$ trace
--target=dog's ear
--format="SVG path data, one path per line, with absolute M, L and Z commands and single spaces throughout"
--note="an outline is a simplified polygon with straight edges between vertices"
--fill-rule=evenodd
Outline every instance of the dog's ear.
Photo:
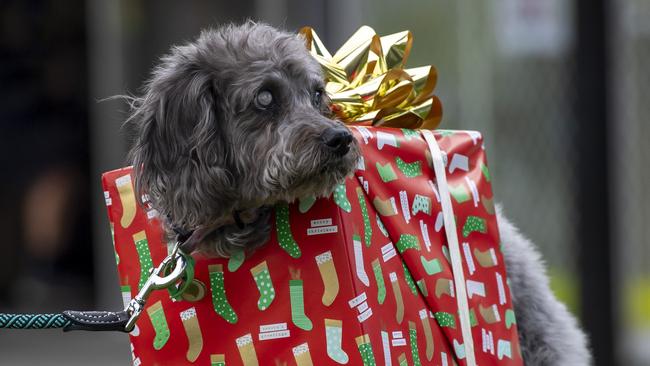
M 216 150 L 226 145 L 215 140 L 225 137 L 219 131 L 216 85 L 213 75 L 193 57 L 195 49 L 191 46 L 176 47 L 171 54 L 163 58 L 145 87 L 145 95 L 132 103 L 132 114 L 127 122 L 128 128 L 136 134 L 129 155 L 130 161 L 133 165 L 138 196 L 147 193 L 156 209 L 174 224 L 193 227 L 199 224 L 199 219 L 207 214 L 202 208 L 207 200 L 219 197 L 219 190 L 229 184 L 225 170 L 224 153 Z

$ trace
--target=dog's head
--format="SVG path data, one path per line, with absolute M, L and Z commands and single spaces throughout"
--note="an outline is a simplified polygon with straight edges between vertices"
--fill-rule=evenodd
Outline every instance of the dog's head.
M 172 49 L 171 53 L 164 57 L 145 86 L 144 95 L 133 102 L 133 111 L 128 123 L 135 128 L 136 136 L 130 155 L 134 168 L 138 193 L 149 193 L 152 205 L 174 225 L 188 229 L 212 225 L 235 210 L 249 209 L 282 201 L 290 202 L 305 195 L 328 195 L 337 184 L 353 171 L 359 156 L 358 147 L 348 129 L 339 121 L 332 119 L 320 66 L 308 52 L 301 36 L 280 31 L 266 25 L 250 22 L 237 26 L 232 25 L 202 32 L 196 41 Z

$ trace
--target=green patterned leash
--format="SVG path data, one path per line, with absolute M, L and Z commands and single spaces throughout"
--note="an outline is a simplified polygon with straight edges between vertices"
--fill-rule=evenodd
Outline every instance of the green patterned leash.
M 11 329 L 50 329 L 65 328 L 71 324 L 71 320 L 59 313 L 53 314 L 8 314 L 0 313 L 0 328 Z
M 177 242 L 171 254 L 163 260 L 159 266 L 154 270 L 143 285 L 141 290 L 123 311 L 114 312 L 104 311 L 65 311 L 61 313 L 39 314 L 12 314 L 0 313 L 0 329 L 54 329 L 61 328 L 65 331 L 77 330 L 98 331 L 119 331 L 130 332 L 143 310 L 149 295 L 155 290 L 168 289 L 172 297 L 177 297 L 186 289 L 188 284 L 193 280 L 194 270 L 194 263 L 191 256 L 184 253 L 180 248 L 183 243 Z

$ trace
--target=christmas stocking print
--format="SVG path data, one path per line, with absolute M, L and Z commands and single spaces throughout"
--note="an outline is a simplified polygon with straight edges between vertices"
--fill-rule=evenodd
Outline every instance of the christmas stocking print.
M 371 245 L 372 235 L 372 227 L 367 208 L 365 196 L 362 187 L 357 187 L 356 189 L 357 195 L 363 218 L 364 224 L 364 238 L 366 247 L 369 247 Z
M 494 198 L 488 198 L 485 196 L 481 195 L 481 202 L 484 208 L 488 214 L 493 215 L 495 214 Z
M 203 347 L 203 339 L 195 308 L 192 307 L 180 313 L 180 317 L 188 340 L 189 347 L 185 357 L 188 361 L 193 363 L 199 356 Z
M 365 267 L 365 263 L 363 257 L 363 249 L 360 236 L 354 233 L 353 238 L 353 248 L 354 252 L 355 260 L 356 273 L 359 280 L 366 286 L 370 286 L 369 278 L 366 272 Z
M 398 168 L 402 173 L 405 177 L 410 178 L 418 177 L 422 174 L 421 165 L 421 161 L 416 161 L 409 163 L 404 162 L 400 157 L 396 157 L 396 164 Z
M 245 335 L 236 339 L 236 344 L 241 358 L 244 366 L 259 366 L 255 348 L 254 347 L 252 335 L 249 333 Z
M 225 290 L 224 280 L 223 265 L 219 264 L 214 264 L 208 266 L 212 296 L 213 306 L 216 313 L 229 323 L 233 324 L 238 321 L 237 315 L 228 301 Z
M 325 319 L 326 338 L 327 348 L 327 353 L 330 358 L 336 362 L 340 364 L 347 364 L 349 360 L 347 353 L 342 349 L 342 320 Z
M 403 128 L 401 130 L 406 140 L 409 141 L 413 139 L 419 139 L 421 136 L 420 132 L 418 130 Z
M 290 296 L 291 311 L 292 319 L 293 323 L 299 328 L 308 331 L 312 329 L 313 325 L 310 319 L 306 315 L 304 311 L 304 294 L 303 281 L 300 279 L 292 279 L 289 284 Z
M 141 231 L 134 234 L 133 238 L 138 255 L 140 264 L 140 278 L 138 286 L 138 289 L 142 289 L 142 287 L 147 280 L 153 268 L 153 262 L 148 242 L 146 236 L 145 231 Z
M 413 200 L 411 211 L 413 216 L 414 216 L 420 212 L 422 212 L 428 215 L 431 215 L 431 198 L 417 194 Z
M 434 313 L 434 316 L 437 321 L 439 326 L 442 327 L 449 327 L 453 329 L 457 328 L 456 327 L 455 318 L 453 314 L 446 312 L 441 312 L 443 311 Z
M 417 296 L 418 295 L 418 291 L 415 283 L 410 272 L 406 266 L 406 265 L 403 260 L 402 263 L 404 272 L 405 280 L 407 284 L 413 295 Z
M 305 213 L 309 211 L 309 210 L 313 205 L 316 201 L 316 197 L 313 195 L 309 195 L 311 196 L 307 196 L 299 198 L 299 210 L 301 213 Z
M 398 356 L 398 365 L 401 366 L 408 366 L 406 355 L 403 353 Z
M 426 346 L 426 357 L 428 361 L 431 361 L 434 353 L 434 343 L 433 338 L 432 331 L 429 319 L 429 313 L 428 309 L 423 309 L 419 311 L 419 314 L 424 332 L 425 336 Z
M 391 348 L 389 336 L 388 332 L 384 329 L 381 330 L 382 345 L 384 356 L 384 366 L 392 366 L 392 361 Z
M 474 255 L 481 266 L 481 267 L 488 268 L 496 266 L 498 263 L 495 250 L 494 248 L 490 248 L 485 251 L 481 251 L 475 248 L 473 251 Z
M 257 304 L 259 309 L 263 311 L 268 308 L 275 297 L 275 290 L 271 279 L 269 270 L 266 261 L 264 261 L 259 264 L 250 270 L 258 289 L 260 296 Z
M 409 337 L 412 354 L 413 361 L 413 365 L 416 366 L 421 366 L 421 362 L 417 343 L 417 335 L 416 324 L 413 322 L 409 322 Z
M 474 232 L 487 233 L 487 227 L 486 220 L 480 217 L 474 216 L 468 216 L 462 230 L 462 235 L 466 238 L 472 233 Z
M 447 295 L 453 297 L 454 297 L 455 294 L 453 282 L 451 279 L 439 278 L 436 282 L 435 290 L 435 294 L 438 299 L 440 299 L 443 295 Z
M 505 324 L 507 329 L 509 329 L 513 326 L 512 325 L 516 324 L 516 317 L 514 311 L 511 309 L 506 309 L 505 314 Z
M 360 336 L 355 339 L 363 362 L 363 366 L 376 366 L 376 363 L 371 343 L 368 334 L 363 334 L 365 335 Z
M 490 306 L 484 307 L 480 304 L 479 305 L 479 312 L 484 320 L 487 324 L 493 324 L 501 321 L 500 312 L 499 314 L 498 308 L 496 304 L 494 304 Z
M 343 210 L 349 213 L 352 209 L 351 204 L 348 199 L 347 196 L 346 189 L 346 185 L 344 184 L 340 184 L 336 186 L 334 193 L 334 200 L 337 205 Z
M 339 282 L 331 251 L 327 251 L 315 257 L 316 262 L 319 270 L 324 287 L 324 292 L 322 298 L 322 303 L 326 306 L 330 306 L 333 302 L 338 294 L 339 290 Z
M 152 324 L 155 331 L 155 335 L 153 343 L 154 350 L 160 350 L 167 342 L 170 336 L 170 332 L 161 301 L 158 301 L 146 309 Z
M 384 183 L 390 182 L 398 179 L 397 175 L 394 170 L 390 162 L 389 162 L 384 165 L 383 165 L 378 162 L 377 161 L 376 166 L 377 170 L 380 177 Z
M 228 261 L 228 268 L 229 272 L 235 272 L 242 265 L 245 260 L 245 251 L 241 249 L 238 249 L 233 252 Z
M 308 343 L 304 343 L 300 345 L 293 348 L 292 350 L 297 366 L 313 366 L 313 363 L 311 357 L 309 348 Z
M 396 320 L 398 324 L 402 323 L 404 315 L 404 304 L 402 295 L 400 287 L 397 276 L 395 272 L 390 272 L 389 276 L 391 283 L 395 300 L 396 306 Z
M 372 262 L 372 266 L 378 288 L 377 293 L 377 299 L 379 304 L 381 305 L 385 302 L 386 293 L 385 280 L 384 282 L 383 272 L 379 261 L 380 260 L 376 259 Z
M 456 202 L 460 204 L 470 200 L 471 198 L 469 191 L 467 190 L 463 184 L 456 185 L 458 186 L 449 185 L 449 191 L 451 195 L 456 201 Z
M 421 262 L 424 269 L 428 276 L 429 275 L 434 275 L 439 273 L 442 272 L 442 265 L 439 259 L 435 258 L 431 260 L 427 260 L 424 256 L 421 256 Z
M 276 225 L 277 239 L 280 246 L 286 252 L 293 258 L 300 258 L 301 254 L 301 251 L 293 236 L 290 225 L 289 208 L 286 203 L 281 203 L 276 206 L 275 218 L 276 216 Z
M 225 359 L 225 354 L 212 354 L 210 357 L 210 366 L 226 366 Z
M 135 216 L 136 210 L 136 201 L 131 177 L 130 175 L 126 175 L 121 177 L 117 178 L 115 182 L 117 187 L 121 202 L 123 211 L 120 223 L 123 228 L 128 228 L 131 224 Z
M 406 250 L 411 249 L 420 251 L 420 244 L 417 236 L 410 234 L 401 234 L 396 246 L 400 254 L 403 254 Z
M 390 197 L 384 200 L 380 199 L 377 195 L 373 200 L 373 205 L 379 214 L 379 215 L 387 217 L 394 216 L 398 214 L 396 203 L 394 197 Z

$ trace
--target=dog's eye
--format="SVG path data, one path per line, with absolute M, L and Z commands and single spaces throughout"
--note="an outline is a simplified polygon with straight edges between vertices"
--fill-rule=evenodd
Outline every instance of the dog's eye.
M 320 106 L 322 102 L 323 91 L 320 89 L 316 89 L 312 94 L 312 102 L 313 106 L 317 108 L 320 107 Z
M 256 98 L 257 102 L 260 106 L 265 108 L 270 106 L 273 102 L 273 96 L 271 92 L 267 90 L 263 90 L 258 93 Z

